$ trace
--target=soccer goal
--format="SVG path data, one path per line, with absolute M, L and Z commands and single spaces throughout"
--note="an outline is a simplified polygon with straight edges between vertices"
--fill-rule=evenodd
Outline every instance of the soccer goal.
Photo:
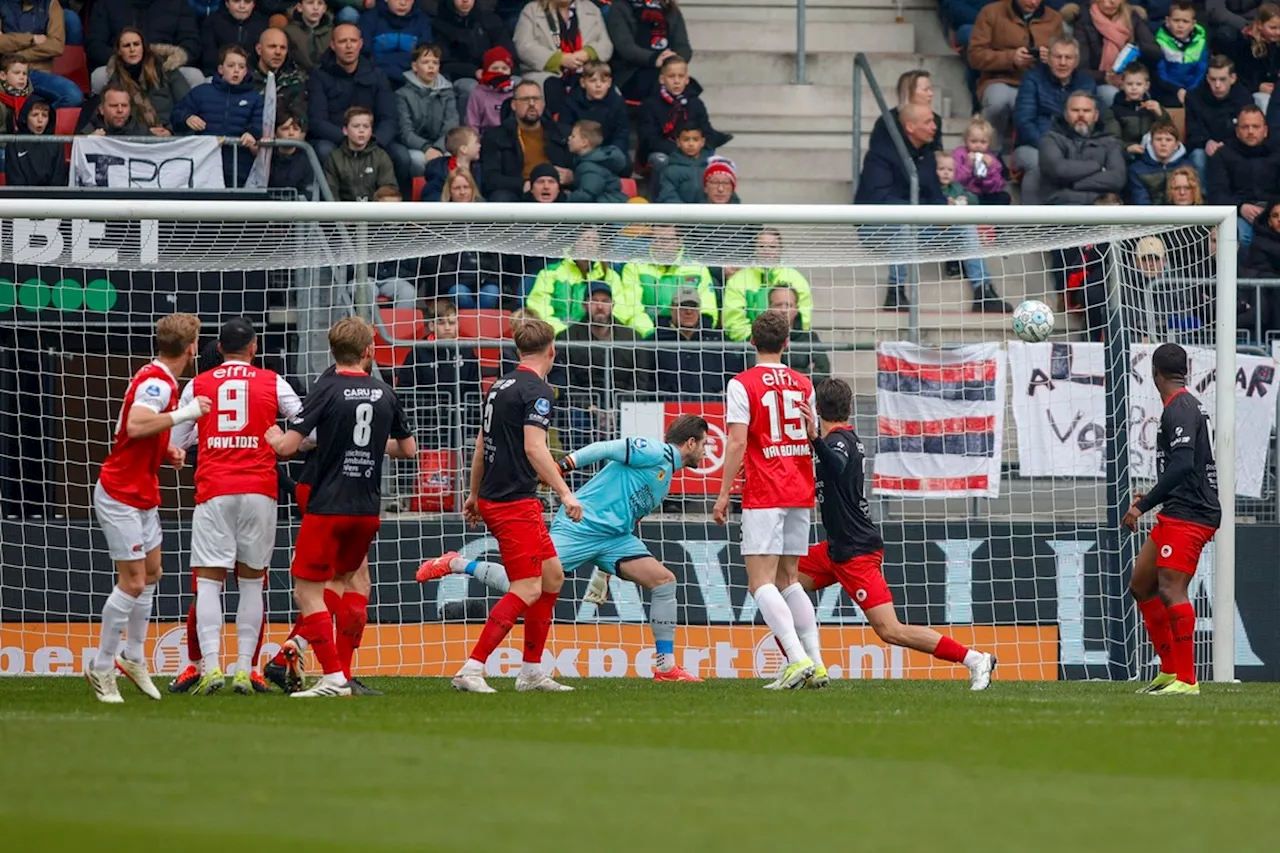
M 228 317 L 246 315 L 260 328 L 260 358 L 304 391 L 328 363 L 326 331 L 333 319 L 357 313 L 377 326 L 377 369 L 402 395 L 422 447 L 419 459 L 388 467 L 382 530 L 372 555 L 371 623 L 355 661 L 361 675 L 451 675 L 464 659 L 498 593 L 465 569 L 421 586 L 412 577 L 421 561 L 454 550 L 470 560 L 499 559 L 491 537 L 462 523 L 460 512 L 484 388 L 511 365 L 510 311 L 529 310 L 562 328 L 551 443 L 555 454 L 621 435 L 657 438 L 680 413 L 706 417 L 713 437 L 703 466 L 674 476 L 663 511 L 642 523 L 639 536 L 678 578 L 680 664 L 705 678 L 771 676 L 779 657 L 748 593 L 735 522 L 720 528 L 710 519 L 723 455 L 725 381 L 750 362 L 750 320 L 771 307 L 794 317 L 788 362 L 815 377 L 843 378 L 855 391 L 853 423 L 866 446 L 869 507 L 886 540 L 885 571 L 903 621 L 943 628 L 961 642 L 998 653 L 1000 679 L 1136 679 L 1150 674 L 1151 650 L 1125 586 L 1154 512 L 1134 534 L 1119 524 L 1132 499 L 1152 485 L 1161 401 L 1151 382 L 1150 353 L 1161 342 L 1183 343 L 1191 357 L 1191 389 L 1212 411 L 1223 519 L 1193 584 L 1203 676 L 1227 681 L 1259 663 L 1235 606 L 1237 506 L 1253 519 L 1276 522 L 1274 358 L 1251 328 L 1237 328 L 1237 221 L 1230 207 L 839 207 L 305 203 L 301 202 L 0 200 L 0 673 L 78 673 L 97 636 L 94 623 L 113 574 L 91 512 L 91 492 L 129 375 L 147 360 L 154 320 L 176 309 L 200 314 L 208 341 Z M 583 600 L 593 568 L 584 565 L 568 576 L 549 647 L 557 676 L 649 676 L 653 663 L 645 593 L 623 578 L 611 578 L 603 605 Z M 815 596 L 827 662 L 836 678 L 960 678 L 964 670 L 882 642 L 846 590 L 817 578 Z M 190 599 L 190 472 L 162 471 L 165 569 L 148 646 L 155 672 L 173 673 L 186 663 L 185 616 Z M 294 616 L 287 572 L 298 518 L 286 498 L 268 588 L 267 656 L 283 639 Z M 1030 344 L 1015 337 L 1006 307 L 1041 299 L 1056 315 L 1050 338 Z M 521 652 L 512 644 L 489 660 L 491 675 L 514 674 Z

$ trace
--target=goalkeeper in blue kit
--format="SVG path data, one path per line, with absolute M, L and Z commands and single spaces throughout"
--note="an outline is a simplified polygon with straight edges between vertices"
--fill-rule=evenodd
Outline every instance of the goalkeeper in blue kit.
M 663 442 L 639 437 L 593 443 L 563 458 L 559 466 L 566 472 L 605 461 L 604 467 L 576 494 L 584 510 L 581 522 L 571 523 L 561 507 L 552 523 L 549 534 L 566 573 L 591 563 L 603 572 L 628 579 L 651 591 L 649 622 L 655 644 L 654 680 L 662 682 L 697 682 L 703 680 L 676 665 L 674 647 L 677 608 L 675 577 L 634 533 L 637 525 L 645 516 L 659 508 L 668 493 L 674 473 L 684 467 L 696 467 L 704 460 L 708 425 L 702 417 L 681 414 L 668 427 Z M 416 579 L 423 583 L 450 574 L 469 574 L 496 591 L 505 592 L 509 582 L 502 564 L 467 559 L 452 551 L 425 563 L 417 570 Z

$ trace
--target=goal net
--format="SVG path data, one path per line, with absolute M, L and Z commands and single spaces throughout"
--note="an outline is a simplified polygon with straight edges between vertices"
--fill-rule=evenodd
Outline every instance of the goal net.
M 712 425 L 706 462 L 673 478 L 669 498 L 638 534 L 678 579 L 677 661 L 702 677 L 771 676 L 779 657 L 747 589 L 736 521 L 720 528 L 710 518 L 724 452 L 724 383 L 751 362 L 750 320 L 771 306 L 794 317 L 787 362 L 815 378 L 837 376 L 855 390 L 854 427 L 866 446 L 869 507 L 886 540 L 885 571 L 900 617 L 999 655 L 1001 679 L 1129 679 L 1147 676 L 1152 654 L 1125 588 L 1141 538 L 1119 526 L 1125 508 L 1152 483 L 1160 401 L 1149 378 L 1153 346 L 1175 340 L 1191 352 L 1193 390 L 1214 411 L 1220 487 L 1256 517 L 1274 509 L 1274 395 L 1250 393 L 1250 385 L 1274 384 L 1274 361 L 1254 327 L 1238 323 L 1232 211 L 1214 208 L 932 208 L 341 204 L 234 202 L 3 200 L 0 215 L 0 673 L 76 673 L 97 642 L 97 616 L 114 577 L 89 499 L 129 377 L 149 357 L 154 320 L 176 309 L 200 314 L 208 341 L 226 318 L 247 315 L 260 329 L 259 357 L 303 392 L 329 363 L 325 330 L 337 318 L 358 313 L 378 328 L 377 368 L 402 397 L 419 440 L 420 458 L 387 465 L 383 527 L 372 553 L 371 620 L 354 665 L 360 675 L 451 675 L 464 660 L 499 592 L 465 571 L 419 586 L 413 573 L 421 561 L 452 550 L 477 561 L 498 561 L 495 540 L 460 519 L 482 391 L 512 364 L 510 317 L 518 309 L 545 317 L 561 330 L 550 443 L 555 455 L 621 435 L 657 438 L 678 414 L 698 413 Z M 593 567 L 573 570 L 559 602 L 547 660 L 557 676 L 648 676 L 654 663 L 645 592 L 623 578 L 610 578 L 605 604 L 583 601 Z M 827 663 L 836 678 L 956 678 L 965 670 L 881 641 L 848 591 L 835 584 L 814 592 Z M 187 662 L 185 617 L 190 598 L 191 472 L 162 471 L 165 570 L 147 649 L 156 672 L 173 673 Z M 1203 675 L 1226 680 L 1254 661 L 1234 610 L 1234 501 L 1224 501 L 1224 527 L 1204 556 L 1194 585 Z M 287 571 L 299 520 L 293 502 L 282 494 L 278 540 L 268 584 L 267 656 L 284 639 L 294 616 Z M 1016 340 L 1006 309 L 1028 298 L 1047 302 L 1057 322 L 1041 344 Z M 514 674 L 521 650 L 511 643 L 489 660 L 491 675 Z M 1237 379 L 1219 393 L 1218 376 Z

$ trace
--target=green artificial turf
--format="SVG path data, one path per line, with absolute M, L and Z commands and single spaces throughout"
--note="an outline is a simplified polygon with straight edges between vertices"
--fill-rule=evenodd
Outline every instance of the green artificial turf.
M 1118 851 L 1274 851 L 1280 848 L 1280 685 L 1206 685 L 1200 698 L 1134 696 L 1134 685 L 998 682 L 985 694 L 969 694 L 962 682 L 837 682 L 825 692 L 768 693 L 756 682 L 657 685 L 639 681 L 582 680 L 573 694 L 515 694 L 510 681 L 494 679 L 499 695 L 457 695 L 444 680 L 368 679 L 385 697 L 303 701 L 273 696 L 171 696 L 151 703 L 121 680 L 124 706 L 100 706 L 79 679 L 4 678 L 0 680 L 0 851 L 485 851 L 523 853 L 726 851 L 1005 851 L 1027 853 Z

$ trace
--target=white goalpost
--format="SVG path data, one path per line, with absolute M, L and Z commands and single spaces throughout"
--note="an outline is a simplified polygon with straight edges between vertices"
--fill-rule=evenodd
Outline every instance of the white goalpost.
M 1000 655 L 999 678 L 1139 680 L 1150 670 L 1152 652 L 1125 585 L 1153 512 L 1134 535 L 1118 524 L 1129 502 L 1152 484 L 1159 401 L 1150 381 L 1150 351 L 1161 342 L 1180 342 L 1191 354 L 1191 391 L 1212 406 L 1222 523 L 1193 583 L 1202 673 L 1224 682 L 1253 661 L 1247 636 L 1236 636 L 1236 507 L 1274 494 L 1275 395 L 1249 395 L 1251 383 L 1275 384 L 1275 360 L 1237 324 L 1237 213 L 1229 207 L 933 207 L 342 203 L 85 199 L 0 199 L 0 674 L 77 674 L 96 641 L 96 621 L 112 572 L 89 500 L 128 377 L 148 358 L 155 319 L 176 310 L 199 314 L 205 341 L 231 316 L 248 316 L 259 329 L 261 358 L 303 392 L 328 363 L 326 328 L 342 315 L 364 315 L 378 330 L 377 370 L 403 397 L 422 455 L 387 467 L 383 529 L 372 555 L 370 626 L 354 663 L 358 675 L 451 675 L 465 658 L 496 593 L 465 572 L 421 586 L 412 577 L 421 560 L 452 550 L 474 560 L 498 560 L 493 539 L 462 524 L 460 510 L 483 390 L 511 363 L 504 336 L 513 308 L 539 314 L 562 330 L 551 446 L 557 456 L 593 441 L 634 435 L 657 438 L 679 413 L 701 413 L 713 429 L 709 460 L 676 480 L 661 513 L 643 522 L 639 534 L 679 583 L 678 661 L 704 678 L 771 676 L 777 655 L 748 592 L 734 525 L 720 529 L 710 519 L 724 430 L 723 389 L 728 377 L 750 363 L 749 320 L 770 306 L 793 313 L 789 358 L 799 370 L 846 380 L 855 392 L 854 425 L 868 449 L 867 495 L 886 540 L 886 573 L 903 621 L 931 625 Z M 613 577 L 605 605 L 585 603 L 589 565 L 570 575 L 556 613 L 547 659 L 558 676 L 647 676 L 653 664 L 644 591 Z M 884 645 L 871 631 L 855 600 L 836 585 L 815 592 L 825 654 L 836 677 L 962 678 L 965 670 Z M 165 568 L 148 649 L 155 672 L 172 673 L 187 663 L 184 620 L 190 599 L 191 474 L 162 471 Z M 267 656 L 284 637 L 294 616 L 287 572 L 298 520 L 286 498 L 268 585 Z M 1017 341 L 1003 304 L 1039 299 L 1055 308 L 1056 329 L 1044 344 Z M 519 668 L 519 649 L 506 645 L 489 662 L 494 676 Z

